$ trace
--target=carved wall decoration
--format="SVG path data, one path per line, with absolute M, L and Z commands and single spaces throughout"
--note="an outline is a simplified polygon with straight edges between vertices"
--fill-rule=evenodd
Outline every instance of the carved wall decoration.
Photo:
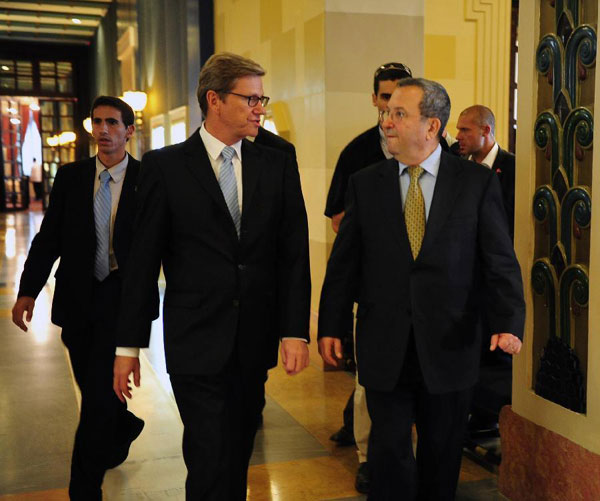
M 591 195 L 592 164 L 589 150 L 592 146 L 594 126 L 593 102 L 597 43 L 596 28 L 585 21 L 595 22 L 598 13 L 585 10 L 585 2 L 578 0 L 542 0 L 540 37 L 536 55 L 536 63 L 539 77 L 538 94 L 538 115 L 534 128 L 534 139 L 539 151 L 536 160 L 536 189 L 533 199 L 533 216 L 537 222 L 535 233 L 535 259 L 531 272 L 532 287 L 534 292 L 534 387 L 537 394 L 576 412 L 586 412 L 587 337 L 587 317 L 589 282 L 589 232 L 592 218 Z

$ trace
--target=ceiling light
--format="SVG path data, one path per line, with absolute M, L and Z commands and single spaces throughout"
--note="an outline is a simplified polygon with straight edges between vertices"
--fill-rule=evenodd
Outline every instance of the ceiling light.
M 80 19 L 76 18 L 72 18 L 71 20 L 74 24 L 78 24 L 78 25 L 82 23 L 82 21 Z
M 18 112 L 17 108 L 11 107 L 7 109 L 10 114 L 17 114 Z
M 11 69 L 6 65 L 2 65 L 1 68 L 4 71 L 8 71 Z
M 40 110 L 40 106 L 36 103 L 31 103 L 29 106 L 29 108 L 33 111 L 38 111 Z
M 15 124 L 13 125 L 17 125 L 21 123 L 20 119 L 14 117 L 10 119 L 10 123 Z

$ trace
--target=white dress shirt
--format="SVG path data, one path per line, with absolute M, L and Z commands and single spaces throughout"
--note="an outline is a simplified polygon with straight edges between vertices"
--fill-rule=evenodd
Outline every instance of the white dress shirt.
M 499 146 L 497 142 L 495 142 L 494 145 L 483 160 L 482 160 L 481 164 L 491 169 L 496 159 L 499 150 Z M 468 159 L 474 161 L 472 156 L 471 154 L 468 158 Z

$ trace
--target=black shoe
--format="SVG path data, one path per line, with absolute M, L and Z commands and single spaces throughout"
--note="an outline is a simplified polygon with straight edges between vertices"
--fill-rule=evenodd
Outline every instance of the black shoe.
M 115 468 L 121 464 L 127 459 L 132 442 L 141 434 L 145 424 L 143 420 L 134 416 L 133 416 L 129 431 L 125 441 L 117 446 L 112 457 L 108 462 L 107 469 Z
M 348 446 L 353 445 L 356 443 L 352 432 L 348 431 L 343 425 L 339 430 L 330 436 L 330 440 L 336 442 L 340 446 Z
M 365 494 L 369 493 L 370 481 L 369 468 L 367 462 L 361 462 L 359 466 L 356 477 L 355 484 L 355 489 L 359 492 Z

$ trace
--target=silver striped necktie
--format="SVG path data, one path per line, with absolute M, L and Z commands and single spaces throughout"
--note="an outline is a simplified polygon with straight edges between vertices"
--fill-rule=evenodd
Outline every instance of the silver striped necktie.
M 103 281 L 110 273 L 109 260 L 110 225 L 111 211 L 111 193 L 109 184 L 111 177 L 109 171 L 105 169 L 100 173 L 100 185 L 94 199 L 94 214 L 96 234 L 96 245 L 94 275 L 99 281 Z
M 223 158 L 219 173 L 219 184 L 224 196 L 225 201 L 235 226 L 238 237 L 239 239 L 240 233 L 241 215 L 238 200 L 237 182 L 236 181 L 232 159 L 235 154 L 235 150 L 232 146 L 227 146 L 222 150 L 221 154 Z

